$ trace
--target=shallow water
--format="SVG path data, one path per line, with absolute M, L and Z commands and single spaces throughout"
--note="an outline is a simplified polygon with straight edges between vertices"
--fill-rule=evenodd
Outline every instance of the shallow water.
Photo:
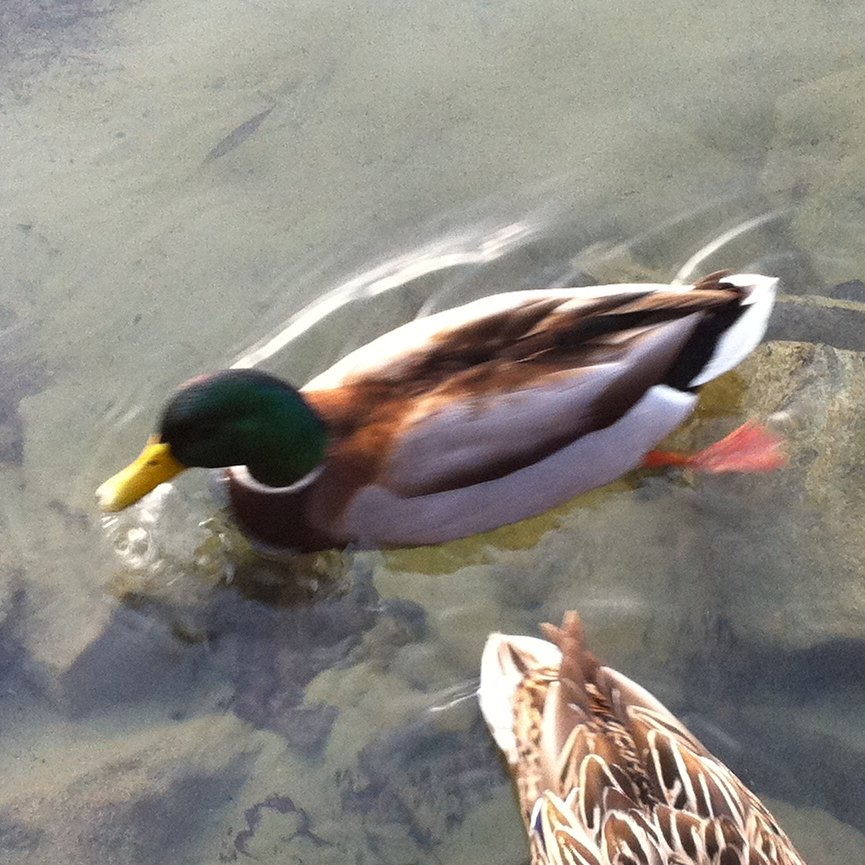
M 862 7 L 852 2 L 667 3 L 639 10 L 595 2 L 396 4 L 83 0 L 32 5 L 14 0 L 0 10 L 1 165 L 0 426 L 0 861 L 18 863 L 393 862 L 525 862 L 527 855 L 510 784 L 474 705 L 480 649 L 489 630 L 536 633 L 537 623 L 579 606 L 598 654 L 652 689 L 767 800 L 812 865 L 861 862 L 865 852 L 863 494 L 865 250 Z M 93 488 L 140 448 L 165 396 L 181 380 L 204 369 L 256 363 L 301 383 L 361 343 L 412 317 L 507 288 L 687 277 L 724 266 L 775 273 L 785 281 L 766 344 L 735 373 L 706 389 L 703 407 L 676 443 L 703 445 L 754 415 L 770 420 L 790 441 L 790 467 L 771 476 L 690 479 L 672 474 L 636 474 L 533 521 L 434 549 L 323 555 L 280 566 L 257 560 L 224 523 L 200 474 L 158 491 L 142 507 L 103 522 L 92 505 Z

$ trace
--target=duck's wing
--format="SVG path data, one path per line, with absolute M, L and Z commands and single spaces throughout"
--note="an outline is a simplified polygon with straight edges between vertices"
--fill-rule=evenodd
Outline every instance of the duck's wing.
M 679 369 L 682 386 L 698 385 L 740 362 L 762 338 L 774 300 L 777 278 L 719 270 L 688 286 L 643 283 L 520 291 L 501 293 L 409 322 L 379 337 L 351 353 L 306 384 L 304 391 L 326 391 L 365 381 L 389 381 L 403 388 L 433 386 L 457 373 L 491 360 L 520 361 L 557 347 L 576 349 L 581 344 L 603 344 L 603 336 L 614 339 L 616 334 L 698 313 L 727 310 L 727 316 L 704 326 L 698 358 L 693 363 L 692 382 L 686 380 L 688 370 Z
M 763 804 L 652 695 L 622 674 L 601 665 L 585 650 L 579 617 L 570 612 L 560 628 L 544 627 L 552 643 L 491 635 L 482 660 L 480 696 L 482 712 L 513 768 L 537 863 L 572 862 L 605 865 L 611 862 L 754 865 L 805 865 L 802 859 Z
M 720 761 L 710 752 L 665 707 L 638 685 L 616 671 L 602 666 L 596 678 L 598 690 L 633 743 L 657 805 L 652 809 L 653 823 L 669 850 L 681 856 L 691 854 L 694 862 L 714 862 L 718 851 L 726 851 L 721 861 L 744 865 L 805 865 L 800 856 L 763 803 Z
M 717 275 L 693 286 L 636 285 L 520 292 L 498 295 L 404 325 L 357 351 L 305 386 L 304 393 L 338 436 L 332 462 L 365 498 L 347 518 L 347 533 L 400 543 L 428 543 L 469 534 L 539 513 L 578 494 L 609 482 L 640 464 L 644 454 L 688 416 L 695 405 L 694 387 L 739 361 L 761 338 L 774 295 L 775 279 L 752 275 Z M 398 536 L 392 533 L 396 509 L 403 514 Z M 494 510 L 480 506 L 498 499 Z M 354 494 L 345 487 L 346 502 Z
M 692 410 L 692 388 L 737 363 L 761 339 L 776 281 L 761 276 L 718 276 L 686 288 L 646 285 L 517 292 L 495 296 L 404 325 L 358 350 L 304 387 L 305 394 L 345 440 L 359 433 L 366 444 L 373 427 L 381 464 L 377 482 L 400 495 L 417 496 L 463 487 L 506 475 L 544 459 L 584 436 L 612 426 L 631 411 L 654 387 L 651 415 L 647 405 L 642 426 L 623 431 L 621 441 L 609 440 L 603 444 L 614 478 L 640 462 L 641 456 Z M 598 486 L 597 474 L 590 470 L 584 488 Z M 585 460 L 588 469 L 602 461 Z

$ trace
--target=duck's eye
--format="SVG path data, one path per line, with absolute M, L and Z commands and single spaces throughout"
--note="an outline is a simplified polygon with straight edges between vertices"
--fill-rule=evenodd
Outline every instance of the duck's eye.
M 219 434 L 215 425 L 206 424 L 190 426 L 180 429 L 171 430 L 170 436 L 164 439 L 170 444 L 173 454 L 185 453 L 191 448 L 195 449 L 207 446 L 218 438 Z

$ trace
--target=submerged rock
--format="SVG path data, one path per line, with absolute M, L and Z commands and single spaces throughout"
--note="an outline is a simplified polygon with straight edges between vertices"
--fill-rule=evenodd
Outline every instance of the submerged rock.
M 393 732 L 371 743 L 359 753 L 357 772 L 343 774 L 342 803 L 346 813 L 360 815 L 369 852 L 380 862 L 439 861 L 436 850 L 460 830 L 471 811 L 498 796 L 509 795 L 510 786 L 484 723 L 477 715 L 476 721 L 468 730 L 442 731 L 427 722 L 417 723 Z M 519 835 L 515 833 L 516 849 L 520 846 Z M 519 824 L 515 808 L 513 823 Z
M 232 806 L 234 796 L 244 782 L 248 766 L 261 746 L 259 735 L 232 717 L 203 717 L 183 724 L 159 727 L 114 741 L 100 740 L 97 749 L 87 742 L 50 754 L 13 783 L 5 783 L 0 794 L 0 860 L 9 865 L 138 865 L 171 865 L 194 860 L 191 854 L 203 834 L 221 833 L 220 816 Z
M 797 848 L 806 861 L 815 865 L 847 865 L 861 860 L 865 849 L 865 835 L 825 811 L 806 807 L 797 808 L 783 802 L 769 798 L 765 799 L 765 803 L 791 837 L 795 839 Z
M 24 458 L 25 438 L 25 425 L 21 410 L 22 400 L 46 389 L 52 378 L 48 365 L 31 343 L 34 328 L 30 323 L 24 324 L 15 309 L 0 302 L 0 465 L 21 466 Z M 0 11 L 0 32 L 2 32 L 2 11 Z
M 741 376 L 747 383 L 743 413 L 770 419 L 788 440 L 790 463 L 787 468 L 767 476 L 729 479 L 730 492 L 742 489 L 749 497 L 741 509 L 731 500 L 716 523 L 711 542 L 719 578 L 717 590 L 724 603 L 724 614 L 739 639 L 782 648 L 806 648 L 831 638 L 865 638 L 865 538 L 861 530 L 865 516 L 865 354 L 817 344 L 785 342 L 764 345 L 741 366 Z
M 767 421 L 786 439 L 790 465 L 769 474 L 706 476 L 671 471 L 656 479 L 642 472 L 631 477 L 639 486 L 631 493 L 607 489 L 596 507 L 576 507 L 567 517 L 560 536 L 548 542 L 553 559 L 571 562 L 572 586 L 549 587 L 544 605 L 553 619 L 572 603 L 617 629 L 600 635 L 598 651 L 615 662 L 634 637 L 621 639 L 630 619 L 643 635 L 637 661 L 648 676 L 673 658 L 706 651 L 706 646 L 735 644 L 782 650 L 806 649 L 832 639 L 865 639 L 865 536 L 860 529 L 865 522 L 865 354 L 814 343 L 772 342 L 761 346 L 732 376 L 707 387 L 697 416 L 671 439 L 671 446 L 691 450 L 706 446 L 750 416 Z

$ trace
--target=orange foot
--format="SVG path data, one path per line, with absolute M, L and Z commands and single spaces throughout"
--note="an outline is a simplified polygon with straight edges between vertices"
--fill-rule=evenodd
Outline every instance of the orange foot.
M 786 464 L 786 457 L 783 451 L 784 440 L 764 426 L 754 421 L 748 421 L 721 440 L 694 454 L 670 451 L 650 451 L 643 460 L 643 467 L 658 468 L 673 466 L 682 466 L 709 473 L 741 472 L 748 473 L 767 472 L 775 470 Z

